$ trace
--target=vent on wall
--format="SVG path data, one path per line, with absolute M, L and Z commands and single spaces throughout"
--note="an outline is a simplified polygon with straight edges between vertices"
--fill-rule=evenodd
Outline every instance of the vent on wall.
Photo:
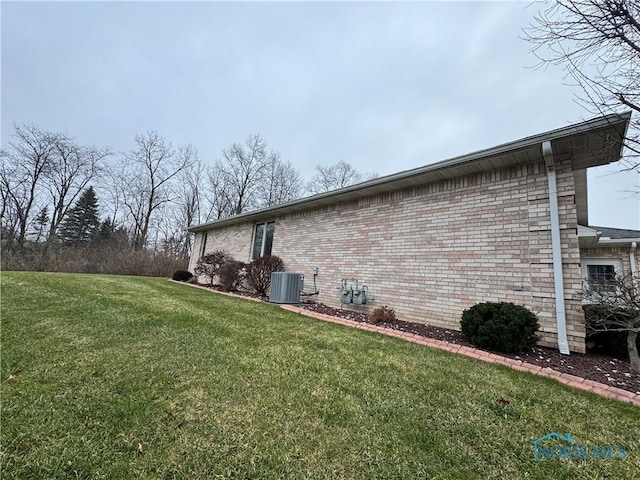
M 270 287 L 269 300 L 272 303 L 287 304 L 295 304 L 300 303 L 300 293 L 303 288 L 303 275 L 298 273 L 274 272 L 271 275 L 271 283 Z

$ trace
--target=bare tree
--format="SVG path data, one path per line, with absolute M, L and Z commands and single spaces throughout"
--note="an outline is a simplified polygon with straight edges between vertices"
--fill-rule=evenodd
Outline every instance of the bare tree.
M 112 161 L 105 167 L 96 183 L 95 188 L 100 198 L 105 199 L 104 207 L 107 212 L 110 219 L 110 223 L 114 230 L 119 227 L 126 229 L 127 217 L 127 209 L 124 207 L 123 200 L 126 182 L 126 172 L 127 168 L 125 155 L 117 157 L 113 157 Z
M 273 164 L 279 161 L 279 155 L 272 151 L 267 151 L 267 144 L 258 134 L 251 134 L 243 144 L 236 143 L 223 151 L 223 160 L 216 163 L 215 168 L 220 171 L 222 181 L 224 185 L 223 191 L 231 203 L 231 214 L 237 214 L 259 207 L 259 194 L 264 182 L 268 180 L 268 174 Z
M 195 150 L 193 153 L 193 162 L 189 168 L 184 170 L 179 179 L 179 183 L 180 193 L 178 203 L 178 220 L 177 225 L 181 234 L 180 251 L 182 256 L 188 256 L 191 250 L 192 244 L 192 235 L 185 230 L 190 226 L 202 222 L 204 205 L 203 190 L 206 173 L 205 168 L 199 159 Z
M 54 137 L 54 147 L 49 166 L 45 173 L 45 184 L 51 198 L 53 206 L 49 226 L 48 240 L 55 239 L 58 228 L 74 202 L 100 171 L 102 167 L 101 162 L 111 153 L 106 149 L 79 146 L 69 136 L 59 134 Z
M 323 193 L 356 184 L 377 177 L 376 173 L 360 173 L 347 163 L 341 160 L 341 161 L 333 165 L 326 166 L 316 165 L 316 173 L 306 185 L 306 191 L 311 195 Z
M 285 162 L 278 160 L 270 163 L 267 168 L 265 179 L 260 185 L 258 197 L 260 206 L 265 207 L 277 205 L 297 199 L 301 196 L 302 186 L 302 179 L 299 171 L 292 166 L 290 162 Z
M 49 170 L 56 143 L 56 135 L 42 130 L 32 125 L 19 125 L 15 124 L 13 140 L 9 142 L 9 146 L 2 154 L 3 160 L 0 172 L 0 183 L 3 191 L 2 195 L 4 215 L 10 211 L 14 214 L 14 235 L 18 245 L 24 245 L 31 215 L 38 199 L 44 178 Z
M 166 203 L 172 200 L 174 194 L 173 185 L 178 175 L 192 163 L 193 159 L 191 153 L 193 149 L 189 147 L 182 147 L 177 151 L 156 132 L 149 132 L 145 135 L 136 135 L 137 148 L 126 155 L 121 160 L 121 166 L 123 173 L 119 180 L 119 187 L 122 194 L 122 202 L 133 223 L 133 241 L 135 250 L 139 250 L 145 247 L 149 238 L 149 230 L 154 213 Z
M 205 167 L 197 156 L 197 151 L 193 155 L 194 160 L 190 167 L 184 170 L 179 179 L 181 195 L 180 196 L 181 202 L 180 206 L 187 226 L 201 222 L 203 213 L 203 185 L 206 175 Z
M 226 182 L 226 176 L 223 171 L 220 160 L 218 161 L 207 171 L 205 186 L 203 195 L 207 203 L 207 210 L 203 217 L 205 221 L 222 219 L 233 214 L 233 205 L 232 194 L 229 187 Z
M 162 252 L 163 254 L 177 258 L 187 256 L 188 252 L 185 253 L 185 243 L 187 239 L 186 229 L 184 225 L 179 206 L 175 204 L 167 203 L 158 211 L 158 215 L 155 218 L 155 223 L 153 227 L 154 237 L 150 242 L 155 250 Z
M 184 258 L 188 257 L 191 250 L 192 240 L 192 234 L 187 232 L 187 227 L 201 222 L 203 205 L 202 188 L 205 175 L 205 168 L 198 158 L 197 152 L 193 147 L 189 147 L 182 154 L 192 156 L 193 162 L 178 175 L 175 186 L 175 197 L 172 202 L 168 202 L 158 211 L 156 229 L 158 238 L 155 246 L 167 255 Z
M 630 272 L 610 276 L 601 282 L 588 282 L 583 290 L 583 294 L 588 303 L 595 307 L 591 314 L 587 315 L 587 326 L 589 330 L 596 332 L 604 331 L 621 332 L 627 332 L 627 350 L 629 355 L 631 367 L 633 371 L 640 373 L 640 358 L 637 346 L 637 337 L 640 332 L 640 294 L 639 279 Z
M 604 114 L 628 109 L 637 112 L 623 141 L 628 151 L 627 161 L 629 168 L 640 169 L 640 98 L 640 2 L 636 0 L 555 0 L 551 6 L 537 15 L 532 25 L 524 30 L 526 40 L 534 44 L 532 51 L 541 61 L 540 66 L 559 65 L 565 70 L 567 77 L 572 79 L 581 89 L 584 94 L 578 99 L 589 111 Z
M 11 194 L 11 189 L 13 177 L 13 167 L 10 163 L 10 157 L 8 151 L 4 150 L 0 150 L 0 201 L 2 202 L 0 206 L 0 216 L 2 232 L 1 236 L 3 244 L 11 243 L 15 239 L 19 220 L 17 213 L 16 205 Z
M 258 208 L 279 204 L 299 197 L 301 181 L 299 172 L 288 162 L 283 162 L 278 153 L 268 149 L 265 141 L 258 135 L 250 135 L 243 144 L 236 143 L 223 151 L 223 156 L 208 170 L 203 197 L 207 206 L 205 214 L 203 209 L 204 220 L 216 220 Z

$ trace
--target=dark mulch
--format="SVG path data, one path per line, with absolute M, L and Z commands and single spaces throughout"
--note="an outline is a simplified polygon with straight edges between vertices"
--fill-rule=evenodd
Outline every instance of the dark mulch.
M 631 372 L 629 361 L 610 356 L 596 353 L 561 355 L 558 350 L 544 347 L 534 347 L 531 352 L 517 355 L 498 352 L 492 352 L 502 356 L 523 361 L 532 364 L 550 368 L 559 372 L 570 374 L 640 394 L 640 375 Z M 468 341 L 460 331 L 453 330 L 399 320 L 391 322 L 378 324 L 383 327 L 419 335 L 428 338 L 436 339 L 460 345 L 477 348 Z M 329 307 L 321 304 L 301 304 L 300 307 L 320 313 L 360 322 L 370 323 L 367 314 Z
M 556 371 L 570 374 L 640 394 L 640 375 L 632 372 L 628 360 L 618 358 L 608 355 L 592 352 L 586 354 L 572 353 L 568 356 L 560 354 L 558 350 L 544 347 L 534 347 L 531 352 L 517 355 L 498 352 L 492 352 L 508 358 L 516 359 L 532 364 L 550 368 Z M 383 327 L 419 335 L 424 337 L 445 341 L 459 345 L 477 348 L 468 341 L 460 331 L 453 330 L 399 320 L 391 322 L 376 324 Z M 297 306 L 313 311 L 324 314 L 364 323 L 371 323 L 367 314 L 327 306 L 322 304 L 310 303 L 304 303 Z M 266 300 L 265 298 L 252 293 L 244 292 L 232 292 L 239 295 Z M 201 285 L 220 291 L 221 287 L 215 286 Z

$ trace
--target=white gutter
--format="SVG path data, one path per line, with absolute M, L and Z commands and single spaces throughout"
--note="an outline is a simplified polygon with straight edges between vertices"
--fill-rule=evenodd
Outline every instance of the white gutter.
M 598 245 L 602 244 L 607 245 L 614 245 L 618 244 L 619 245 L 631 244 L 635 243 L 640 242 L 640 238 L 629 238 L 615 239 L 611 239 L 607 237 L 601 237 L 597 243 Z
M 431 182 L 463 176 L 459 168 L 473 166 L 473 171 L 494 171 L 498 167 L 490 160 L 499 157 L 498 165 L 517 165 L 516 161 L 505 164 L 507 157 L 514 157 L 514 153 L 522 150 L 535 149 L 544 141 L 567 139 L 575 135 L 595 135 L 599 138 L 606 134 L 597 130 L 607 129 L 606 135 L 622 135 L 627 131 L 632 112 L 627 112 L 620 114 L 612 114 L 583 122 L 494 147 L 409 170 L 377 178 L 339 189 L 291 201 L 286 203 L 239 214 L 226 218 L 188 227 L 190 233 L 248 221 L 272 219 L 276 216 L 356 199 L 368 196 L 421 185 L 427 181 Z M 611 163 L 620 159 L 620 152 L 610 148 L 606 163 Z M 585 166 L 602 165 L 601 160 Z M 528 159 L 532 162 L 537 162 L 539 158 L 537 154 L 535 159 Z M 596 159 L 596 155 L 588 158 Z
M 552 247 L 556 309 L 557 339 L 559 351 L 563 354 L 569 355 L 569 351 L 566 328 L 566 318 L 564 296 L 564 291 L 563 270 L 558 207 L 558 196 L 554 161 L 552 149 L 550 140 L 542 142 L 542 149 L 547 171 L 549 190 L 550 216 L 551 227 Z

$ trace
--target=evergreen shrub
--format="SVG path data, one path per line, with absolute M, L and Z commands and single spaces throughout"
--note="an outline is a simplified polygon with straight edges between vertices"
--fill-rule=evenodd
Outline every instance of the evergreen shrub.
M 175 281 L 187 282 L 190 281 L 193 276 L 194 275 L 190 272 L 186 270 L 176 270 L 171 278 Z
M 524 307 L 506 302 L 486 302 L 477 304 L 463 312 L 461 322 L 461 330 L 469 341 L 480 348 L 508 353 L 522 353 L 534 347 L 538 339 L 536 334 L 539 329 L 537 316 Z

